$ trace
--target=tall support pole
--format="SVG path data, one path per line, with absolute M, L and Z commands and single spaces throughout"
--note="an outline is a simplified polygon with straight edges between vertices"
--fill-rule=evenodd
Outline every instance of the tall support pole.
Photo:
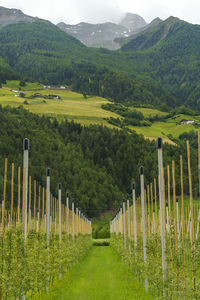
M 67 191 L 66 196 L 66 201 L 67 215 L 67 233 L 69 236 L 69 194 Z
M 59 208 L 59 240 L 61 243 L 62 237 L 62 231 L 61 226 L 62 222 L 61 209 L 61 195 L 62 185 L 63 184 L 59 183 L 58 188 L 58 192 Z
M 6 194 L 7 178 L 7 170 L 8 160 L 6 157 L 5 162 L 4 177 L 4 183 L 3 196 L 2 211 L 2 240 L 4 240 L 5 226 L 5 209 L 6 205 L 5 207 L 6 199 Z
M 134 240 L 135 250 L 136 252 L 137 244 L 137 227 L 136 223 L 137 225 L 136 216 L 136 205 L 135 200 L 136 202 L 135 189 L 135 184 L 132 185 L 132 190 L 133 206 L 133 218 L 134 234 Z
M 157 182 L 155 177 L 154 179 L 154 194 L 155 200 L 154 198 L 155 204 L 155 231 L 157 234 L 158 229 L 157 231 L 158 227 L 158 219 L 157 215 L 158 217 L 157 202 Z
M 75 230 L 74 225 L 74 197 L 72 200 L 72 237 L 74 240 L 74 228 Z
M 23 194 L 23 204 L 24 206 L 22 210 L 23 214 L 24 232 L 24 237 L 26 241 L 27 233 L 27 212 L 28 194 L 28 167 L 29 149 L 29 139 L 25 138 L 23 141 L 24 160 L 23 165 L 24 170 L 23 189 L 24 193 Z
M 198 131 L 198 170 L 199 184 L 199 197 L 200 195 L 200 131 Z
M 169 224 L 171 224 L 171 197 L 170 193 L 171 194 L 170 179 L 170 167 L 168 164 L 167 168 L 168 182 L 168 201 L 169 215 Z
M 128 200 L 129 196 L 127 193 L 127 212 L 128 226 L 128 239 L 129 247 L 129 251 L 131 251 L 131 245 L 130 238 L 131 240 L 130 225 L 130 214 L 129 199 Z
M 191 244 L 193 245 L 194 234 L 193 231 L 193 204 L 192 187 L 192 176 L 191 171 L 190 154 L 190 150 L 189 141 L 187 141 L 187 147 L 188 163 L 188 169 L 189 185 L 190 201 L 190 206 L 191 222 Z
M 45 189 L 43 186 L 42 195 L 43 193 L 42 198 L 42 227 L 44 230 L 44 211 L 45 197 Z
M 145 207 L 144 190 L 144 168 L 142 165 L 140 168 L 140 179 L 141 193 L 141 197 L 142 215 L 142 220 L 143 238 L 143 247 L 144 263 L 145 263 L 147 258 L 146 247 L 146 228 L 145 211 Z M 148 280 L 149 279 L 145 278 L 145 289 L 147 292 L 148 288 Z
M 11 185 L 11 226 L 13 223 L 13 206 L 14 192 L 14 163 L 12 163 L 12 170 Z
M 150 236 L 151 225 L 150 225 L 151 223 L 150 218 L 151 220 L 150 215 L 150 189 L 148 184 L 147 186 L 147 208 L 148 206 L 147 213 L 147 217 L 148 231 L 148 235 Z
M 151 212 L 152 220 L 151 218 L 152 222 L 152 232 L 153 230 L 153 213 L 154 209 L 153 200 L 153 185 L 151 182 L 150 187 L 151 199 L 150 204 L 151 208 Z
M 120 207 L 120 229 L 121 237 L 123 234 L 123 216 L 122 207 Z
M 47 168 L 46 173 L 46 183 L 47 195 L 46 212 L 46 230 L 47 244 L 49 247 L 50 237 L 50 170 L 51 169 Z
M 36 180 L 34 180 L 34 217 L 35 227 L 36 225 Z
M 20 204 L 21 192 L 21 169 L 19 166 L 18 171 L 18 223 L 20 223 L 20 206 L 21 208 Z
M 195 259 L 195 255 L 194 250 L 195 252 L 194 237 L 194 225 L 193 208 L 193 203 L 192 186 L 192 176 L 191 169 L 190 152 L 190 148 L 189 141 L 187 141 L 187 148 L 188 164 L 188 168 L 189 184 L 190 202 L 190 213 L 191 217 L 190 230 L 190 234 L 192 250 L 193 253 L 192 258 L 192 265 L 193 283 L 193 287 L 194 293 L 195 295 L 196 287 L 196 272 Z
M 177 225 L 177 230 L 178 238 L 178 242 L 180 242 L 180 234 L 179 219 L 179 209 L 178 196 L 176 199 L 176 211 Z
M 76 221 L 75 222 L 76 226 L 75 231 L 76 232 L 75 235 L 78 236 L 78 207 L 76 207 L 75 212 L 75 217 Z
M 167 229 L 167 233 L 169 233 L 169 226 L 170 228 L 169 223 L 169 214 L 168 201 L 166 204 L 166 221 Z
M 29 215 L 28 230 L 29 233 L 31 229 L 31 191 L 32 193 L 31 184 L 31 176 L 29 176 L 29 207 L 28 211 Z
M 186 268 L 185 251 L 185 227 L 184 204 L 184 194 L 183 177 L 183 159 L 181 154 L 180 157 L 180 169 L 181 185 L 181 201 L 182 209 L 181 216 L 182 232 L 182 241 L 183 257 L 184 273 L 184 279 L 186 285 Z
M 78 221 L 79 219 L 78 224 L 78 236 L 81 232 L 81 217 L 80 219 L 81 215 L 81 211 L 79 207 L 78 214 Z
M 175 241 L 175 245 L 176 255 L 177 253 L 178 246 L 177 239 L 177 225 L 176 210 L 176 190 L 175 175 L 175 163 L 173 159 L 172 164 L 172 173 L 173 189 L 173 199 L 174 215 L 174 227 Z
M 125 202 L 125 198 L 123 201 L 123 218 L 124 232 L 124 248 L 126 248 L 126 215 Z
M 166 250 L 165 231 L 165 211 L 164 198 L 164 194 L 163 171 L 163 163 L 162 144 L 162 138 L 159 137 L 157 140 L 158 158 L 159 179 L 159 192 L 160 204 L 161 222 L 161 237 L 162 255 L 162 262 L 163 276 L 163 280 L 166 281 L 167 266 L 166 261 Z
M 38 198 L 38 233 L 40 230 L 40 221 L 41 211 L 40 207 L 41 197 L 41 187 L 39 184 Z

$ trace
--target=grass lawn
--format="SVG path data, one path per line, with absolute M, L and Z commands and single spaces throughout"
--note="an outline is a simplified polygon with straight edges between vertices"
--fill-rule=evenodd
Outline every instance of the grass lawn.
M 61 281 L 56 283 L 50 292 L 50 293 L 42 295 L 41 298 L 34 298 L 39 299 L 52 300 L 50 299 L 62 300 L 66 299 L 75 300 L 79 299 L 82 300 L 136 300 L 153 299 L 153 297 L 145 292 L 144 288 L 142 283 L 138 283 L 125 265 L 121 261 L 118 255 L 114 253 L 110 247 L 98 246 L 93 246 L 88 256 L 84 261 L 73 268 L 68 274 L 63 277 Z

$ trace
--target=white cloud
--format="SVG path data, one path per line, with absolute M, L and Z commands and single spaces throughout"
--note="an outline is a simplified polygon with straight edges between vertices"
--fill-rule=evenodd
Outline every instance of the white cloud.
M 142 16 L 149 22 L 156 17 L 164 19 L 171 15 L 175 16 L 190 22 L 200 24 L 200 0 L 150 0 L 141 0 L 137 1 L 129 0 L 59 0 L 55 1 L 39 0 L 29 1 L 31 0 L 1 0 L 0 5 L 5 7 L 21 9 L 24 13 L 42 18 L 48 19 L 55 23 L 62 21 L 69 23 L 77 23 L 82 21 L 94 23 L 109 21 L 118 21 L 124 12 L 128 12 L 136 13 Z

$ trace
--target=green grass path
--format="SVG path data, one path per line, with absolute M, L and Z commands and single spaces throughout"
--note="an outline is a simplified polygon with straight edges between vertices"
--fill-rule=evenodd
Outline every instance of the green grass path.
M 129 272 L 127 267 L 123 264 L 118 256 L 114 253 L 110 247 L 94 246 L 90 251 L 84 261 L 74 267 L 68 274 L 63 277 L 61 281 L 54 285 L 50 293 L 45 295 L 39 299 L 51 300 L 55 299 L 60 300 L 68 299 L 73 300 L 116 300 L 153 299 L 150 295 L 145 293 L 143 286 L 136 281 L 131 273 Z

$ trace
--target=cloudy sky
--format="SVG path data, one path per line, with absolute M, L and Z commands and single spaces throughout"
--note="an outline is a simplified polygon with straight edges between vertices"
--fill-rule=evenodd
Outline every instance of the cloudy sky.
M 164 19 L 172 15 L 192 23 L 200 24 L 200 0 L 142 0 L 69 0 L 58 0 L 54 1 L 44 0 L 0 0 L 0 6 L 11 8 L 16 8 L 20 9 L 25 13 L 34 16 L 47 19 L 55 23 L 63 21 L 67 23 L 74 24 L 83 21 L 93 23 L 98 23 L 108 21 L 117 22 L 125 12 L 129 12 L 138 14 L 144 17 L 144 19 L 148 22 L 157 17 Z

